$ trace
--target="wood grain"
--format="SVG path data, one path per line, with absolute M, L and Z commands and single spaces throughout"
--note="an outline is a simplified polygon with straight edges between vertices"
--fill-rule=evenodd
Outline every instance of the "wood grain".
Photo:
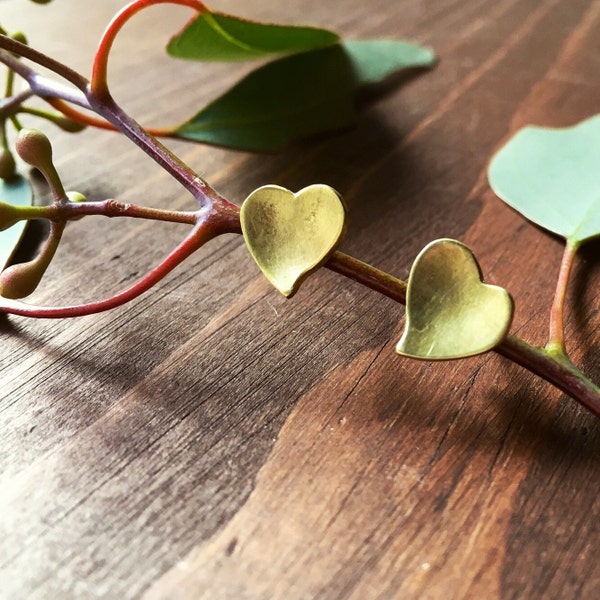
M 600 431 L 597 420 L 544 382 L 493 354 L 457 362 L 431 364 L 403 359 L 393 352 L 402 329 L 403 308 L 324 269 L 310 278 L 292 300 L 281 299 L 261 276 L 237 236 L 226 236 L 208 245 L 151 292 L 127 306 L 102 315 L 53 322 L 10 317 L 0 322 L 0 597 L 9 599 L 119 598 L 303 599 L 600 598 L 598 474 Z M 484 177 L 488 159 L 510 134 L 525 124 L 570 125 L 599 111 L 600 4 L 591 0 L 460 0 L 289 2 L 222 0 L 215 7 L 254 18 L 329 26 L 349 37 L 405 37 L 434 47 L 440 65 L 365 105 L 358 128 L 336 136 L 299 143 L 277 155 L 261 156 L 171 142 L 172 149 L 236 203 L 261 184 L 276 183 L 294 190 L 319 181 L 336 187 L 350 205 L 351 225 L 342 250 L 404 278 L 420 248 L 437 237 L 454 237 L 472 246 L 489 281 L 509 288 L 518 305 L 513 331 L 532 342 L 543 343 L 562 244 L 529 224 L 493 196 Z M 109 68 L 114 95 L 143 123 L 165 124 L 196 111 L 249 68 L 170 61 L 163 56 L 162 44 L 190 15 L 179 7 L 151 8 L 125 29 Z M 183 237 L 183 227 L 91 218 L 70 225 L 55 261 L 34 301 L 59 304 L 105 296 L 148 270 Z M 98 200 L 111 196 L 152 206 L 193 207 L 189 198 L 145 156 L 114 134 L 90 131 L 72 137 L 47 127 L 65 185 Z M 0 22 L 7 29 L 25 28 L 32 44 L 87 74 L 98 35 L 123 0 L 39 5 L 21 0 L 2 0 Z M 570 290 L 567 329 L 572 354 L 591 376 L 600 381 L 600 244 L 592 243 L 582 252 Z

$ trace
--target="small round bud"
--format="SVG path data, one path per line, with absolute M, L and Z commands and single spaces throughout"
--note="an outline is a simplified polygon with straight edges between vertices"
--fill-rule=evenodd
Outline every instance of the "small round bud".
M 33 293 L 39 284 L 44 273 L 44 269 L 39 269 L 38 264 L 34 261 L 23 263 L 19 263 L 6 268 L 0 275 L 0 295 L 6 298 L 13 299 L 18 299 L 23 298 Z
M 15 160 L 11 151 L 5 148 L 0 152 L 0 178 L 4 180 L 8 180 L 12 178 L 16 172 L 16 165 Z
M 31 0 L 34 2 L 40 4 L 47 4 L 52 0 Z
M 17 41 L 26 45 L 28 44 L 28 41 L 25 34 L 21 31 L 17 31 L 10 36 L 13 40 Z
M 19 133 L 16 142 L 15 147 L 20 157 L 26 162 L 44 172 L 50 168 L 53 168 L 52 159 L 52 148 L 49 140 L 43 132 L 35 129 L 22 129 Z
M 66 191 L 66 196 L 70 202 L 77 203 L 84 202 L 88 201 L 87 200 L 86 196 L 79 192 L 75 191 L 68 191 L 67 193 Z
M 0 273 L 0 295 L 10 299 L 16 299 L 25 297 L 33 293 L 41 281 L 54 255 L 59 244 L 64 228 L 64 224 L 59 224 L 53 223 L 51 227 L 50 234 L 46 242 L 34 259 L 27 262 L 15 264 L 8 267 Z
M 41 171 L 51 189 L 55 201 L 62 201 L 65 197 L 65 192 L 57 172 L 52 161 L 52 147 L 48 138 L 43 132 L 35 129 L 22 129 L 18 135 L 15 144 L 16 151 L 23 160 Z

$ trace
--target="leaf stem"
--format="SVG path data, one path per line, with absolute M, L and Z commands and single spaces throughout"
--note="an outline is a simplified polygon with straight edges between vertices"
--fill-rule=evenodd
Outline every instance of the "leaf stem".
M 580 369 L 576 367 L 566 355 L 556 354 L 529 344 L 519 338 L 510 335 L 494 350 L 503 356 L 543 378 L 574 399 L 596 416 L 600 418 L 600 388 L 591 381 Z
M 174 4 L 188 7 L 194 9 L 199 12 L 203 12 L 208 10 L 205 4 L 198 0 L 135 0 L 127 5 L 116 14 L 110 22 L 102 36 L 98 46 L 92 68 L 92 73 L 90 85 L 92 93 L 99 96 L 103 96 L 109 92 L 107 81 L 107 67 L 109 54 L 115 39 L 122 28 L 131 18 L 141 11 L 153 5 L 162 4 Z
M 576 253 L 579 247 L 578 243 L 567 240 L 561 263 L 553 302 L 550 313 L 549 336 L 549 340 L 546 346 L 546 350 L 552 354 L 568 356 L 565 343 L 564 332 L 564 307 L 567 289 Z

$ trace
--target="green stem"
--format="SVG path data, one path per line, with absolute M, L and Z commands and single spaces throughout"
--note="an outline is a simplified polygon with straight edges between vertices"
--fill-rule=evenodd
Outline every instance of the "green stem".
M 578 243 L 567 240 L 559 271 L 554 298 L 550 313 L 549 336 L 549 340 L 546 346 L 546 350 L 550 353 L 559 356 L 568 357 L 565 343 L 564 328 L 564 308 L 567 289 L 576 253 L 579 247 Z
M 14 79 L 14 72 L 12 69 L 8 69 L 7 71 L 5 87 L 4 97 L 8 98 L 13 95 Z
M 600 388 L 591 381 L 581 370 L 576 367 L 566 355 L 557 354 L 531 345 L 518 338 L 509 335 L 494 351 L 543 378 L 574 399 L 596 416 L 600 418 Z

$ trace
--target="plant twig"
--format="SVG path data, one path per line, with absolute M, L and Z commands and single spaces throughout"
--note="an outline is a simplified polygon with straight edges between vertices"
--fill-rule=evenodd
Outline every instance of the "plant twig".
M 364 262 L 338 251 L 334 253 L 325 265 L 329 269 L 351 279 L 376 291 L 402 304 L 406 304 L 406 296 L 407 284 L 403 281 L 394 277 L 391 275 Z
M 560 355 L 567 356 L 564 335 L 564 307 L 568 283 L 574 262 L 575 256 L 578 249 L 579 245 L 568 240 L 566 244 L 560 268 L 553 302 L 550 313 L 549 340 L 546 346 L 546 350 L 551 353 Z
M 494 350 L 500 354 L 546 380 L 578 402 L 599 418 L 600 416 L 600 388 L 596 385 L 579 369 L 574 365 L 568 357 L 550 353 L 544 349 L 533 346 L 516 337 L 510 335 Z
M 62 83 L 43 76 L 30 66 L 25 64 L 13 55 L 0 50 L 0 62 L 4 64 L 12 70 L 20 75 L 28 84 L 32 93 L 41 98 L 58 97 L 67 101 L 85 108 L 91 108 L 89 102 L 86 97 L 85 92 L 87 85 L 82 88 L 73 88 Z M 0 35 L 0 48 L 4 48 L 5 40 L 15 41 Z M 62 69 L 55 72 L 61 76 Z M 24 49 L 30 47 L 22 45 Z M 53 60 L 53 63 L 60 64 Z M 65 65 L 61 65 L 66 69 Z M 83 79 L 87 83 L 87 80 Z
M 88 86 L 89 82 L 86 78 L 69 67 L 41 52 L 6 35 L 0 34 L 0 48 L 9 52 L 0 52 L 0 61 L 7 65 L 11 69 L 22 76 L 29 81 L 26 74 L 31 72 L 31 68 L 24 64 L 17 58 L 9 53 L 11 53 L 27 59 L 54 72 L 72 84 L 81 91 L 85 92 Z
M 97 202 L 70 202 L 45 206 L 23 206 L 18 208 L 18 215 L 20 220 L 45 219 L 52 221 L 65 221 L 86 216 L 125 217 L 137 218 L 194 225 L 198 222 L 201 211 L 178 211 L 145 207 L 119 201 L 112 199 L 109 199 Z
M 174 4 L 188 7 L 200 12 L 206 11 L 208 7 L 198 0 L 135 0 L 118 12 L 113 18 L 107 27 L 99 43 L 92 69 L 91 83 L 90 86 L 93 94 L 99 97 L 106 95 L 109 91 L 107 80 L 107 72 L 108 58 L 113 44 L 118 34 L 126 23 L 134 16 L 143 10 L 151 6 L 161 4 Z
M 503 342 L 494 348 L 496 352 L 541 377 L 570 396 L 595 415 L 600 417 L 600 388 L 596 385 L 564 355 L 550 353 L 546 350 L 532 345 L 517 337 L 508 335 Z M 371 288 L 402 304 L 406 303 L 407 283 L 358 260 L 337 251 L 326 265 L 328 268 Z
M 187 258 L 207 242 L 223 232 L 222 225 L 215 223 L 214 219 L 209 217 L 200 220 L 188 235 L 161 263 L 130 287 L 108 298 L 84 304 L 61 307 L 43 307 L 33 306 L 21 301 L 0 298 L 0 311 L 10 314 L 29 317 L 42 318 L 65 318 L 76 317 L 94 314 L 112 309 L 127 303 L 149 290 Z
M 13 96 L 8 96 L 1 100 L 0 101 L 0 118 L 4 118 L 14 113 L 23 103 L 34 95 L 33 91 L 31 89 L 27 89 Z

